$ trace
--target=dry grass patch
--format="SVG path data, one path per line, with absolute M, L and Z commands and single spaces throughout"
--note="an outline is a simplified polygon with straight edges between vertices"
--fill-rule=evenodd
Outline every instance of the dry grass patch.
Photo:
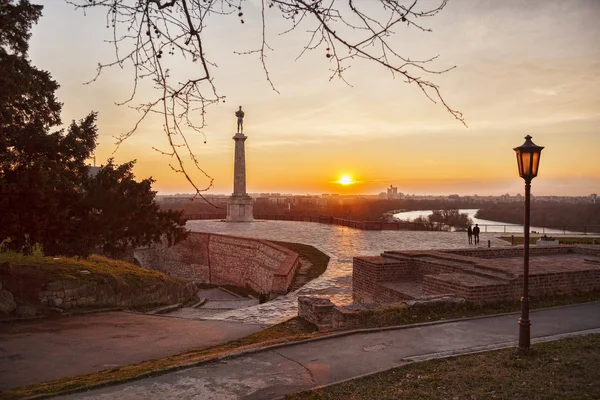
M 93 255 L 86 259 L 62 257 L 25 256 L 19 253 L 11 252 L 0 252 L 0 264 L 5 263 L 18 266 L 30 266 L 53 277 L 54 280 L 74 280 L 85 282 L 107 283 L 107 280 L 113 280 L 126 285 L 138 286 L 148 286 L 154 284 L 158 281 L 172 281 L 182 283 L 186 283 L 182 280 L 169 277 L 162 273 L 146 269 L 123 261 L 111 259 L 97 255 Z M 80 274 L 81 270 L 87 270 L 92 274 Z
M 427 305 L 411 307 L 400 305 L 383 306 L 369 311 L 365 311 L 360 314 L 357 328 L 374 328 L 428 322 L 475 317 L 520 311 L 521 305 L 519 300 L 508 302 L 498 302 L 483 304 L 466 303 L 462 304 L 436 305 Z M 600 301 L 600 290 L 591 292 L 540 298 L 531 298 L 530 306 L 532 310 L 572 304 Z
M 309 260 L 313 266 L 306 273 L 308 280 L 314 279 L 324 273 L 327 267 L 330 257 L 312 246 L 298 243 L 274 241 L 269 241 L 295 252 Z
M 304 392 L 284 397 L 289 400 L 331 400 L 335 399 L 370 400 L 374 399 L 381 400 L 401 399 L 406 400 L 439 399 L 465 400 L 492 399 L 563 400 L 565 399 L 596 400 L 600 398 L 600 381 L 598 373 L 600 369 L 600 335 L 591 335 L 554 342 L 534 345 L 530 352 L 524 353 L 514 348 L 465 356 L 414 363 L 385 372 L 319 390 Z

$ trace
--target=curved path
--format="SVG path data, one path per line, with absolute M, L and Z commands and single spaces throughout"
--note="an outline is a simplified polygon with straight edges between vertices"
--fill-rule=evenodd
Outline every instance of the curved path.
M 208 316 L 196 317 L 200 319 L 211 319 L 264 324 L 276 324 L 297 315 L 297 296 L 302 295 L 320 296 L 328 298 L 338 306 L 352 303 L 352 258 L 356 256 L 377 255 L 387 250 L 451 249 L 468 247 L 466 233 L 454 232 L 412 231 L 364 231 L 341 226 L 307 222 L 285 221 L 258 221 L 250 223 L 230 223 L 219 221 L 188 221 L 187 226 L 191 231 L 214 233 L 300 243 L 311 245 L 328 254 L 331 258 L 326 272 L 318 278 L 292 293 L 261 305 Z M 481 246 L 487 246 L 487 241 L 491 240 L 491 246 L 507 246 L 506 242 L 495 237 L 499 234 L 481 234 Z M 187 313 L 186 318 L 196 319 L 193 313 Z
M 290 393 L 382 371 L 414 361 L 515 346 L 518 338 L 517 314 L 512 314 L 407 327 L 400 329 L 376 331 L 331 338 L 275 348 L 209 363 L 156 377 L 64 397 L 64 399 L 106 400 L 113 399 L 133 400 L 174 399 L 254 400 L 273 399 Z M 552 340 L 585 333 L 600 333 L 600 303 L 596 302 L 536 311 L 531 312 L 533 342 Z

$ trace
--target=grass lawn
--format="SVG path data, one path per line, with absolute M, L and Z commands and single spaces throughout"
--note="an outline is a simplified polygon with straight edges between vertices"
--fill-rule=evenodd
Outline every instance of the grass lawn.
M 600 245 L 600 238 L 586 237 L 555 237 L 559 240 L 559 244 L 593 244 Z M 524 241 L 524 238 L 515 236 L 514 241 L 515 245 L 522 245 Z M 536 235 L 535 237 L 530 236 L 530 244 L 535 244 L 540 236 Z M 511 236 L 501 236 L 500 239 L 504 240 L 511 243 Z
M 596 334 L 535 345 L 530 352 L 524 353 L 514 348 L 444 359 L 414 363 L 385 372 L 354 380 L 327 388 L 285 396 L 286 400 L 323 400 L 327 399 L 378 400 L 394 399 L 411 400 L 438 399 L 461 400 L 492 399 L 562 400 L 566 399 L 595 400 L 600 399 L 600 335 Z
M 318 277 L 326 270 L 330 257 L 312 246 L 298 243 L 274 241 L 270 240 L 271 242 L 295 252 L 309 260 L 313 266 L 307 271 L 307 277 L 309 281 Z
M 38 271 L 49 274 L 53 280 L 75 280 L 83 282 L 92 282 L 105 283 L 107 279 L 114 280 L 126 285 L 139 286 L 150 286 L 160 281 L 174 281 L 184 284 L 183 280 L 172 278 L 160 272 L 145 269 L 123 261 L 110 259 L 99 255 L 93 255 L 86 259 L 63 257 L 47 257 L 39 255 L 26 256 L 15 252 L 0 252 L 0 264 L 6 263 L 34 267 Z M 92 274 L 80 274 L 81 270 L 87 270 Z

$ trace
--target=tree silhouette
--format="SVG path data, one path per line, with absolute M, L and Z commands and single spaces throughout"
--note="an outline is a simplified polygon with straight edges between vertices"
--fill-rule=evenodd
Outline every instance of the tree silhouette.
M 133 128 L 117 137 L 117 146 L 134 133 L 143 119 L 152 112 L 164 116 L 164 129 L 171 150 L 161 152 L 174 158 L 175 162 L 170 165 L 173 170 L 184 174 L 198 195 L 212 186 L 214 180 L 203 171 L 186 138 L 186 130 L 202 133 L 207 107 L 225 100 L 214 84 L 213 73 L 216 67 L 205 50 L 207 41 L 214 40 L 202 34 L 217 16 L 229 16 L 244 24 L 244 8 L 250 0 L 65 0 L 79 9 L 106 8 L 106 27 L 111 30 L 116 57 L 111 63 L 99 64 L 95 81 L 105 68 L 129 64 L 134 67 L 134 88 L 129 99 L 120 104 L 129 104 L 135 99 L 139 79 L 151 78 L 157 87 L 158 95 L 150 101 L 133 107 L 142 114 Z M 260 4 L 261 40 L 256 49 L 238 54 L 258 54 L 264 70 L 266 80 L 273 90 L 278 91 L 270 78 L 266 57 L 270 47 L 267 40 L 268 23 L 276 19 L 288 22 L 288 29 L 281 33 L 306 30 L 306 43 L 301 50 L 299 57 L 309 51 L 322 50 L 333 66 L 330 79 L 337 77 L 345 81 L 344 74 L 353 61 L 364 58 L 407 83 L 417 85 L 425 96 L 433 102 L 441 104 L 454 118 L 464 124 L 463 114 L 449 106 L 438 87 L 430 78 L 455 68 L 436 68 L 434 64 L 438 56 L 417 60 L 402 54 L 398 49 L 395 30 L 405 28 L 429 32 L 423 21 L 438 14 L 446 5 L 448 0 L 439 0 L 434 6 L 431 1 L 373 0 L 361 2 L 354 0 L 258 0 Z M 171 76 L 165 59 L 176 55 L 182 56 L 186 62 L 200 66 L 200 72 L 181 81 Z M 181 149 L 188 154 L 194 165 L 210 179 L 206 188 L 198 188 L 186 171 Z M 201 121 L 195 122 L 191 112 L 199 112 Z
M 131 171 L 134 162 L 116 166 L 110 161 L 93 178 L 86 163 L 95 149 L 97 136 L 96 113 L 92 112 L 78 122 L 73 121 L 66 129 L 51 130 L 60 124 L 61 105 L 54 96 L 58 86 L 49 73 L 32 66 L 27 58 L 29 32 L 41 15 L 41 7 L 23 0 L 18 3 L 9 2 L 0 6 L 0 102 L 0 241 L 8 248 L 28 252 L 34 244 L 40 243 L 46 255 L 71 255 L 86 256 L 99 247 L 111 255 L 122 253 L 127 246 L 146 245 L 160 240 L 164 235 L 172 243 L 184 237 L 186 232 L 180 213 L 160 211 L 154 201 L 155 192 L 151 190 L 152 179 L 136 182 Z

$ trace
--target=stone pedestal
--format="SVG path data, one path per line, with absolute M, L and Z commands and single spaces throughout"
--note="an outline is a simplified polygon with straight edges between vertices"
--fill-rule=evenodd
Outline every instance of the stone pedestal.
M 227 206 L 227 216 L 226 221 L 231 222 L 249 222 L 253 221 L 253 200 L 246 192 L 246 176 L 245 153 L 245 141 L 248 137 L 241 133 L 236 133 L 233 137 L 235 144 L 234 167 L 234 191 L 228 201 Z
M 239 196 L 233 195 L 228 199 L 227 206 L 227 215 L 226 222 L 253 222 L 253 199 L 249 196 Z

